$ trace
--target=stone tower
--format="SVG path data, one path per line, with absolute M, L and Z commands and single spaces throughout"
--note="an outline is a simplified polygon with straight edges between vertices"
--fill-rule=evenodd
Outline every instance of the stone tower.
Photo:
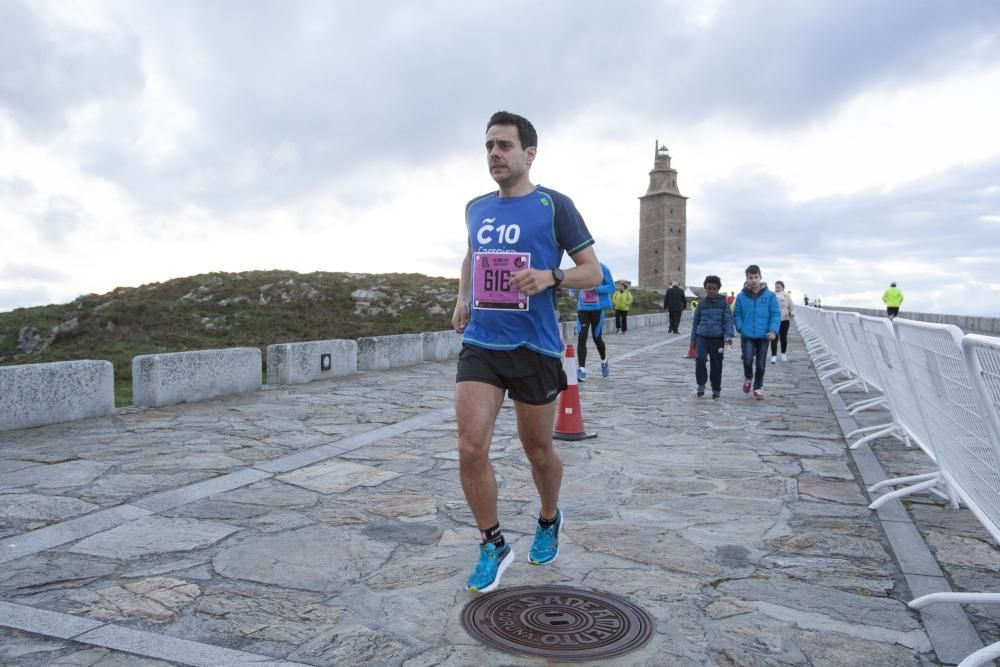
M 677 185 L 677 171 L 671 168 L 667 146 L 660 146 L 657 141 L 653 168 L 649 173 L 650 180 L 647 192 L 640 199 L 639 265 L 638 282 L 640 287 L 661 289 L 666 288 L 675 280 L 682 286 L 686 285 L 686 198 L 680 194 Z

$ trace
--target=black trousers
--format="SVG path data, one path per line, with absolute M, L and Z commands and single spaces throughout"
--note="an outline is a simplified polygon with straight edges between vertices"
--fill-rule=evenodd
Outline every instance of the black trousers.
M 683 310 L 669 310 L 669 327 L 668 332 L 675 333 L 679 333 L 679 326 Z
M 723 338 L 717 338 L 697 336 L 696 341 L 696 359 L 695 364 L 697 386 L 704 386 L 708 379 L 711 383 L 711 388 L 714 393 L 720 392 L 721 388 L 724 342 Z M 707 367 L 706 361 L 710 361 L 710 372 Z
M 778 347 L 779 339 L 780 341 L 780 350 L 783 355 L 787 349 L 787 338 L 790 325 L 790 320 L 782 320 L 780 323 L 778 339 L 770 341 L 771 356 L 776 356 Z
M 616 331 L 627 332 L 627 319 L 628 311 L 624 310 L 619 310 L 615 309 L 615 323 Z
M 582 367 L 586 365 L 588 335 L 592 335 L 596 347 L 602 361 L 606 358 L 606 347 L 602 337 L 604 320 L 604 311 L 588 311 L 578 310 L 578 338 L 577 353 L 578 365 Z

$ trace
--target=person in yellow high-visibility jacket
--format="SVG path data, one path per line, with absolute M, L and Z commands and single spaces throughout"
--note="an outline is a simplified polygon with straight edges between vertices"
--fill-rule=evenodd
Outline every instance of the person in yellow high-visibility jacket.
M 633 302 L 633 296 L 626 282 L 619 282 L 616 291 L 612 293 L 611 298 L 615 313 L 615 319 L 616 333 L 627 334 L 627 317 L 629 309 Z
M 892 282 L 889 288 L 887 288 L 883 294 L 882 299 L 886 306 L 887 315 L 890 320 L 895 318 L 899 314 L 899 309 L 904 299 L 902 291 L 897 288 L 896 282 Z

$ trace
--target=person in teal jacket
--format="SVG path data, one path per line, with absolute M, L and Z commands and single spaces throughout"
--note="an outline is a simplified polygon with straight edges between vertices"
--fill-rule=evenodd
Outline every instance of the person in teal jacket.
M 743 385 L 743 393 L 750 393 L 752 384 L 754 398 L 759 400 L 765 397 L 762 390 L 769 342 L 777 337 L 780 326 L 781 316 L 780 306 L 774 294 L 762 280 L 761 271 L 757 265 L 751 265 L 745 270 L 746 282 L 743 289 L 736 299 L 734 311 L 735 326 L 741 337 L 741 342 L 745 381 Z
M 603 337 L 604 311 L 612 308 L 611 294 L 616 290 L 610 269 L 602 263 L 601 267 L 603 276 L 601 284 L 593 289 L 583 289 L 578 292 L 578 320 L 577 324 L 578 338 L 577 353 L 578 367 L 577 371 L 578 381 L 584 381 L 587 375 L 586 366 L 588 332 L 591 332 L 594 342 L 601 359 L 601 366 L 602 376 L 609 377 L 609 366 L 606 354 L 606 347 Z

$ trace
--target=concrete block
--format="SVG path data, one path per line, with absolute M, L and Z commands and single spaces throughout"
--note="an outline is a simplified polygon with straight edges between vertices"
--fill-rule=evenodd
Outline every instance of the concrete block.
M 275 344 L 267 347 L 267 383 L 285 385 L 306 383 L 327 378 L 356 374 L 358 367 L 358 344 L 352 340 L 326 340 L 296 343 Z
M 577 341 L 576 326 L 576 320 L 570 320 L 568 321 L 560 322 L 560 333 L 562 340 L 566 343 L 570 343 L 575 346 Z
M 232 394 L 252 393 L 260 388 L 262 375 L 261 351 L 257 348 L 229 348 L 220 349 L 136 356 L 132 361 L 133 381 L 133 401 L 136 406 L 161 406 L 209 399 Z
M 429 332 L 423 333 L 423 361 L 427 362 L 457 359 L 462 348 L 462 335 L 452 330 L 451 331 Z
M 25 428 L 106 415 L 114 410 L 114 388 L 113 367 L 111 362 L 95 360 L 72 361 L 0 367 L 0 431 Z
M 358 343 L 358 370 L 384 370 L 418 364 L 423 362 L 423 334 L 401 334 L 395 335 L 359 338 Z

